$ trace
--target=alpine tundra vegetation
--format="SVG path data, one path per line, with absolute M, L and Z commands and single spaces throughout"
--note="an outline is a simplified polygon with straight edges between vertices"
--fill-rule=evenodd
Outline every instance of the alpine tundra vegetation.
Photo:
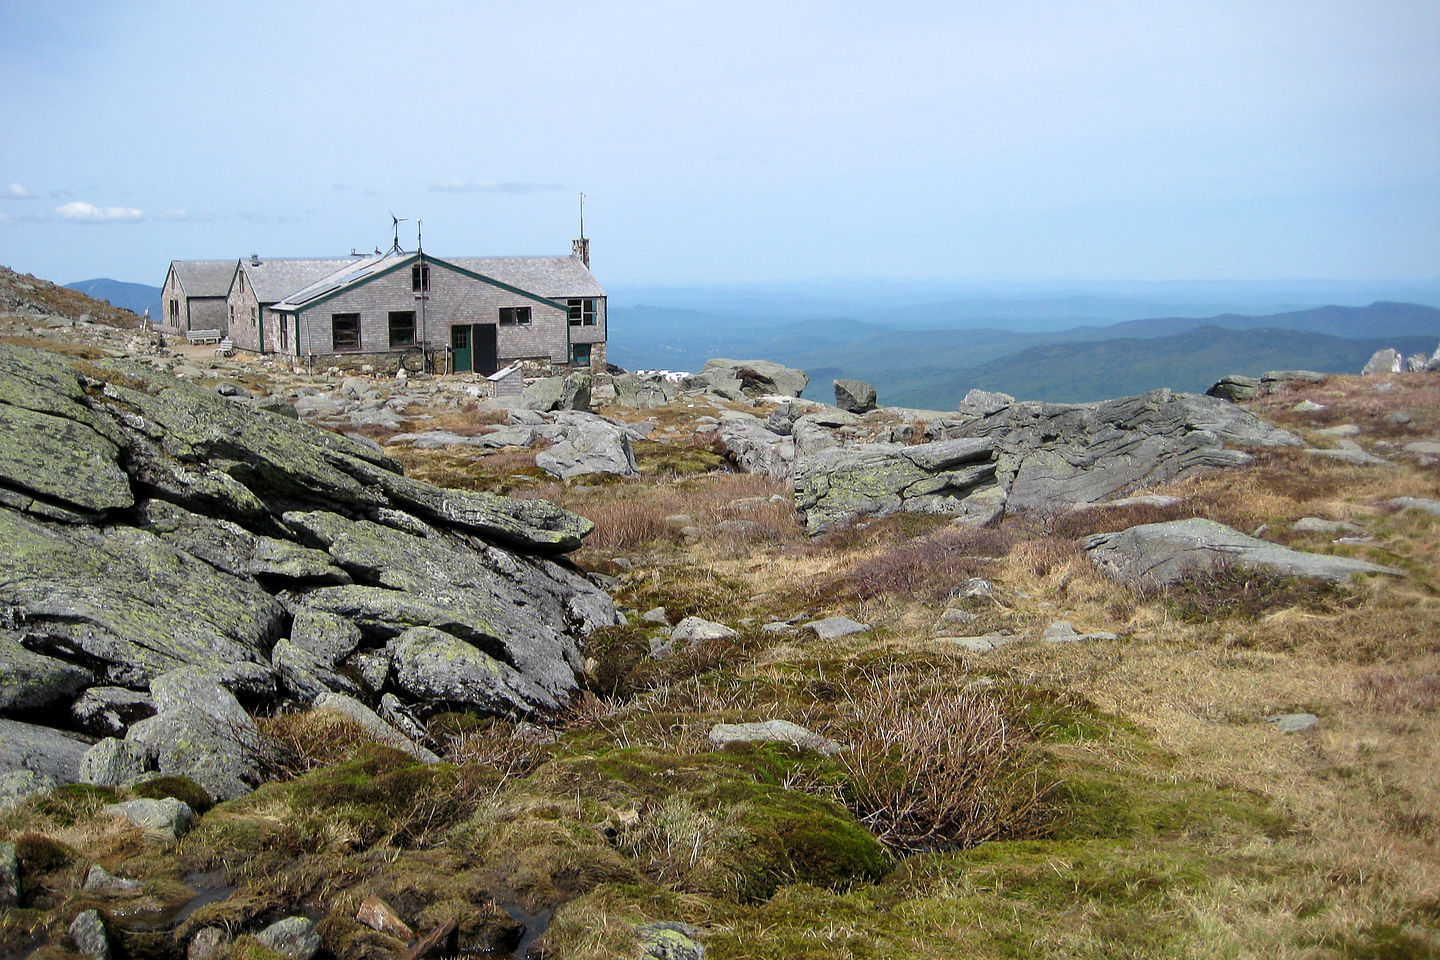
M 977 390 L 947 412 L 891 407 L 865 382 L 837 382 L 834 405 L 804 398 L 808 377 L 775 363 L 717 360 L 684 380 L 579 370 L 499 401 L 485 377 L 313 367 L 272 355 L 227 356 L 139 327 L 133 315 L 8 270 L 0 286 L 0 957 L 294 960 L 447 956 L 562 958 L 1440 957 L 1440 775 L 1440 371 L 1386 357 L 1358 375 L 1227 377 L 1207 397 L 1164 390 L 1090 404 L 1048 404 Z

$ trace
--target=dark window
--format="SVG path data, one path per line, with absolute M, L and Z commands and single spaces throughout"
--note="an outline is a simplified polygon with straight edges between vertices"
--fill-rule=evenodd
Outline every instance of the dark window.
M 596 325 L 596 301 L 592 298 L 574 298 L 567 301 L 569 320 L 570 326 L 589 326 Z
M 415 344 L 415 311 L 391 311 L 389 315 L 389 343 L 390 347 L 411 346 Z
M 529 325 L 531 321 L 531 307 L 500 307 L 499 312 L 499 324 L 504 325 Z
M 178 299 L 172 299 L 169 301 L 170 307 L 170 314 L 172 319 L 178 321 L 179 311 L 179 303 Z
M 572 344 L 573 363 L 588 365 L 591 361 L 591 353 L 592 345 L 588 343 Z
M 356 313 L 332 314 L 332 349 L 337 350 L 354 350 L 360 348 L 360 315 Z
M 417 292 L 428 292 L 430 288 L 430 268 L 428 264 L 417 264 L 412 267 L 412 291 Z

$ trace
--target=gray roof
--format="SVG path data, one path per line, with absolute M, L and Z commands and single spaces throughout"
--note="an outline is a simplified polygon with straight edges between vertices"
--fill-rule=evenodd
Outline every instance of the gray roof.
M 606 293 L 577 257 L 431 258 L 509 285 L 543 299 L 562 299 L 568 297 L 604 297 Z M 414 258 L 417 254 L 389 252 L 378 256 L 342 261 L 339 267 L 286 294 L 283 300 L 271 301 L 263 297 L 261 301 L 274 303 L 274 310 L 290 310 L 303 308 L 305 304 L 350 285 L 364 281 L 378 271 Z M 250 268 L 246 260 L 241 269 Z
M 240 260 L 240 267 L 254 291 L 259 302 L 265 304 L 276 303 L 304 288 L 347 267 L 353 267 L 371 258 L 348 257 L 344 258 L 294 258 L 262 259 L 257 266 L 247 258 Z
M 274 309 L 281 310 L 297 309 L 318 298 L 360 281 L 393 264 L 408 259 L 413 255 L 390 253 L 347 260 L 337 269 L 333 269 L 297 290 L 293 289 L 281 300 L 274 302 Z
M 573 297 L 603 297 L 607 295 L 580 258 L 573 256 L 546 257 L 524 257 L 460 258 L 439 257 L 444 261 L 542 297 L 551 299 Z
M 194 298 L 227 297 L 236 268 L 236 259 L 220 260 L 172 261 L 170 267 L 187 297 Z

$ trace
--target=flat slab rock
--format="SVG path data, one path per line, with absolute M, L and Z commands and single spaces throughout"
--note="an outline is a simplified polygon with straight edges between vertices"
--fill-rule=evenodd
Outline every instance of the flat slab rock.
M 709 741 L 718 748 L 734 743 L 769 742 L 788 743 L 798 748 L 812 750 L 826 756 L 833 755 L 842 749 L 841 744 L 815 733 L 800 725 L 785 720 L 768 720 L 770 721 L 736 724 L 716 724 L 709 732 Z
M 1215 521 L 1197 518 L 1154 524 L 1140 525 L 1120 532 L 1098 534 L 1085 538 L 1084 544 L 1089 557 L 1109 578 L 1132 583 L 1172 583 L 1227 562 L 1276 574 L 1342 581 L 1359 572 L 1403 576 L 1397 569 L 1350 558 L 1297 551 L 1251 537 Z

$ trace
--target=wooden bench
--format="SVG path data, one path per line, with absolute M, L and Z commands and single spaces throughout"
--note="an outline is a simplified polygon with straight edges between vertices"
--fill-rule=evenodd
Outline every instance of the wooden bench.
M 233 342 L 230 338 L 226 337 L 220 341 L 214 352 L 215 357 L 228 357 L 233 356 L 235 352 Z
M 193 329 L 186 331 L 187 341 L 191 344 L 219 343 L 222 339 L 222 332 L 217 329 Z

